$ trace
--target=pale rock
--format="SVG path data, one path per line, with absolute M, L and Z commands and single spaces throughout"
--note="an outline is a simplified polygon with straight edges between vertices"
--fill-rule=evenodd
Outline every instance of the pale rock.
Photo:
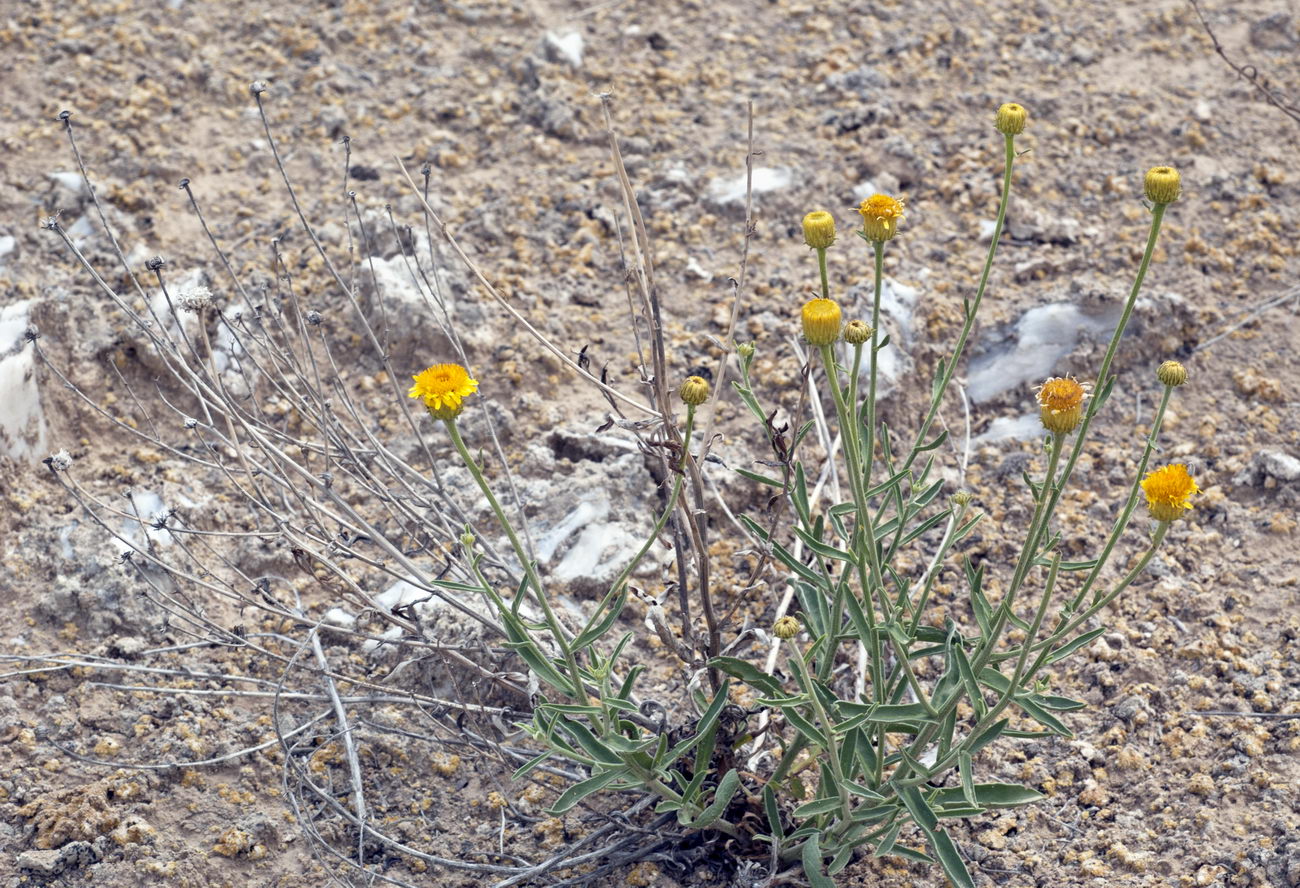
M 714 203 L 725 206 L 745 202 L 747 177 L 742 173 L 737 176 L 714 178 L 707 187 L 707 197 Z M 752 191 L 754 195 L 781 190 L 791 186 L 794 177 L 791 169 L 784 167 L 758 167 L 753 170 Z

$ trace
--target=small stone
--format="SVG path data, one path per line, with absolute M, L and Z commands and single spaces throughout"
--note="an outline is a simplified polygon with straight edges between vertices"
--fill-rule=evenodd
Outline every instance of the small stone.
M 1300 480 L 1300 459 L 1279 450 L 1256 451 L 1247 467 L 1233 477 L 1233 483 L 1239 486 L 1264 487 L 1269 488 L 1274 487 L 1279 483 L 1288 484 Z
M 63 865 L 59 850 L 33 850 L 24 852 L 17 857 L 17 868 L 39 875 L 56 875 L 62 871 Z

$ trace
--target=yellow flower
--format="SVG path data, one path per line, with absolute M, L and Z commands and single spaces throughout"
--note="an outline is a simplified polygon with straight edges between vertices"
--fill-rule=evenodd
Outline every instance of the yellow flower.
M 693 407 L 701 405 L 708 399 L 710 390 L 709 383 L 700 376 L 690 376 L 684 381 L 679 390 L 679 396 L 684 403 Z
M 1187 369 L 1179 362 L 1171 360 L 1162 363 L 1157 370 L 1158 381 L 1165 386 L 1173 387 L 1180 386 L 1186 383 L 1188 376 Z
M 1169 522 L 1177 519 L 1192 508 L 1188 500 L 1190 496 L 1200 491 L 1184 464 L 1170 464 L 1149 473 L 1140 484 L 1146 496 L 1148 508 L 1152 517 L 1161 522 Z
M 1086 386 L 1072 377 L 1049 378 L 1038 388 L 1036 397 L 1040 407 L 1040 418 L 1045 429 L 1057 434 L 1067 434 L 1075 429 L 1081 421 L 1083 412 L 1083 405 L 1087 395 Z
M 1016 103 L 1005 103 L 998 108 L 996 119 L 996 128 L 1005 135 L 1018 135 L 1024 131 L 1028 114 L 1024 107 Z
M 835 240 L 835 222 L 830 213 L 823 211 L 813 211 L 804 216 L 802 223 L 803 231 L 806 243 L 809 247 L 824 249 L 832 245 Z
M 814 346 L 830 345 L 839 338 L 841 323 L 841 310 L 837 303 L 832 300 L 823 298 L 816 298 L 807 302 L 803 308 L 801 317 L 804 335 L 808 343 Z
M 436 364 L 414 376 L 414 384 L 408 393 L 411 398 L 422 398 L 431 416 L 438 419 L 454 419 L 463 409 L 463 399 L 477 391 L 478 382 L 470 377 L 465 368 L 457 364 Z
M 1177 170 L 1168 166 L 1158 166 L 1150 169 L 1146 174 L 1144 180 L 1144 191 L 1147 198 L 1156 204 L 1169 204 L 1177 200 L 1181 193 L 1181 177 Z
M 863 216 L 863 233 L 867 239 L 876 242 L 884 242 L 896 236 L 898 222 L 904 215 L 904 201 L 882 194 L 875 194 L 863 201 L 857 211 Z

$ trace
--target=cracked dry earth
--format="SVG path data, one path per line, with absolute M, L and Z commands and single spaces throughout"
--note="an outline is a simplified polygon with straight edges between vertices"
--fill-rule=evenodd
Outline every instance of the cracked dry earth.
M 278 236 L 308 299 L 338 309 L 318 262 L 300 237 L 246 89 L 260 78 L 288 167 L 328 249 L 347 255 L 347 207 L 339 191 L 349 136 L 351 184 L 368 219 L 419 224 L 419 212 L 392 159 L 433 166 L 433 203 L 509 300 L 552 340 L 607 365 L 617 386 L 636 388 L 615 219 L 621 206 L 595 94 L 612 92 L 613 122 L 653 240 L 674 375 L 716 362 L 743 246 L 746 99 L 755 103 L 755 222 L 738 335 L 756 340 L 765 399 L 792 407 L 800 371 L 790 343 L 798 304 L 816 280 L 797 227 L 807 209 L 830 208 L 844 228 L 864 192 L 903 193 L 909 215 L 885 262 L 895 290 L 896 383 L 882 410 L 891 426 L 909 429 L 979 271 L 1001 180 L 992 109 L 1011 99 L 1031 112 L 1005 237 L 964 375 L 970 415 L 950 396 L 943 416 L 956 441 L 971 439 L 964 480 L 989 518 L 963 551 L 991 565 L 1006 564 L 1029 516 L 1021 471 L 1043 471 L 1037 435 L 1023 433 L 1033 379 L 1094 369 L 1146 238 L 1141 172 L 1162 162 L 1182 169 L 1185 195 L 1172 209 L 1118 366 L 1121 382 L 1061 514 L 1068 558 L 1092 551 L 1125 491 L 1158 393 L 1152 368 L 1174 356 L 1192 372 L 1165 423 L 1165 453 L 1187 463 L 1205 491 L 1141 580 L 1113 607 L 1104 636 L 1053 673 L 1053 690 L 1090 704 L 1069 716 L 1075 739 L 996 743 L 978 762 L 988 779 L 1022 782 L 1047 794 L 1043 802 L 952 828 L 980 886 L 1300 886 L 1300 695 L 1297 524 L 1300 484 L 1296 124 L 1217 58 L 1192 8 L 1183 2 L 742 2 L 338 2 L 313 5 L 6 1 L 0 8 L 0 454 L 0 653 L 90 652 L 132 666 L 143 649 L 178 644 L 119 564 L 104 533 L 85 521 L 39 460 L 66 447 L 85 485 L 103 497 L 130 488 L 199 501 L 203 482 L 185 465 L 84 410 L 24 349 L 28 321 L 86 394 L 118 417 L 131 414 L 119 376 L 139 360 L 120 322 L 39 220 L 51 213 L 107 268 L 112 265 L 57 114 L 68 108 L 92 179 L 131 262 L 161 253 L 175 269 L 221 277 L 177 180 L 189 177 L 218 235 L 266 273 L 271 238 Z M 9 657 L 0 684 L 0 886 L 322 886 L 337 864 L 313 857 L 285 804 L 274 746 L 208 769 L 187 764 L 268 740 L 270 708 L 203 677 L 161 681 L 179 694 L 107 687 L 147 685 L 141 674 L 83 667 L 35 670 Z M 606 408 L 456 271 L 449 271 L 458 322 L 484 375 L 483 399 L 506 420 L 502 441 L 538 529 L 559 527 L 577 501 L 601 502 L 609 533 L 645 534 L 648 479 L 626 444 L 596 434 Z M 513 785 L 495 761 L 397 741 L 375 751 L 406 841 L 448 856 L 503 844 L 534 860 L 595 828 L 591 814 L 542 815 L 555 791 Z M 1202 8 L 1227 52 L 1293 92 L 1300 90 L 1300 19 L 1284 0 L 1207 1 Z M 607 885 L 727 885 L 731 876 L 702 859 L 684 868 L 665 858 L 607 876 Z M 861 859 L 838 877 L 844 886 L 940 886 L 939 874 L 892 859 Z M 830 253 L 834 285 L 859 311 L 871 281 L 868 252 L 847 236 Z M 735 467 L 762 457 L 755 428 L 726 400 L 717 453 Z M 488 884 L 396 855 L 382 863 L 389 874 L 420 886 Z M 682 673 L 667 652 L 644 644 L 651 693 L 670 700 Z M 414 316 L 395 338 L 394 361 L 419 369 L 428 329 Z M 715 514 L 722 587 L 750 563 Z M 382 412 L 376 371 L 358 358 L 349 382 Z M 764 499 L 737 479 L 718 480 L 733 506 L 761 512 Z M 741 603 L 737 618 L 769 625 L 776 599 L 757 595 Z M 959 572 L 939 584 L 942 608 L 961 619 Z M 202 661 L 219 672 L 255 669 L 232 651 Z M 310 762 L 324 774 L 339 766 L 339 750 L 325 743 Z M 318 591 L 306 604 L 318 615 L 336 604 Z M 566 594 L 591 595 L 574 568 Z M 394 243 L 379 239 L 370 252 L 391 259 Z

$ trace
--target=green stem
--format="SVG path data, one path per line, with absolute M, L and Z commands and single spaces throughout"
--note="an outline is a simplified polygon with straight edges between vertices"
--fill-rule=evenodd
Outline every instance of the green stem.
M 487 500 L 499 524 L 505 531 L 517 557 L 523 565 L 528 582 L 533 586 L 535 599 L 541 608 L 547 623 L 563 655 L 572 680 L 575 699 L 583 700 L 585 696 L 585 684 L 565 632 L 551 607 L 543 586 L 531 560 L 512 527 L 500 504 L 492 492 L 480 468 L 469 452 L 453 418 L 443 420 L 457 451 Z
M 1118 540 L 1127 528 L 1140 497 L 1141 483 L 1151 456 L 1156 447 L 1160 430 L 1174 387 L 1166 386 L 1156 413 L 1124 507 L 1094 567 L 1080 592 L 1071 603 L 1071 609 L 1078 607 L 1095 583 L 1108 560 Z
M 1028 633 L 1010 683 L 1007 694 L 1013 694 L 1020 685 L 1025 672 L 1029 651 L 1040 630 L 1053 594 L 1058 574 L 1060 562 L 1060 551 L 1055 551 L 1047 580 L 1034 620 Z
M 1109 396 L 1109 371 L 1138 296 L 1150 263 L 1158 237 L 1166 204 L 1156 204 L 1152 211 L 1152 219 L 1147 244 L 1128 298 L 1097 375 L 1095 396 L 1090 400 L 1082 422 L 1078 430 L 1072 451 L 1061 477 L 1060 483 L 1053 492 L 1048 511 L 1053 513 L 1061 494 L 1067 485 L 1082 452 L 1093 421 L 1105 399 Z
M 1096 605 L 1088 608 L 1087 614 L 1080 614 L 1070 625 L 1071 632 L 1098 611 L 1109 605 L 1145 570 L 1169 531 L 1170 521 L 1161 521 L 1152 537 L 1151 545 L 1138 563 L 1118 585 Z M 1013 700 L 1015 689 L 1014 683 L 998 700 L 997 704 L 967 732 L 966 738 L 977 737 L 998 718 Z M 953 766 L 966 741 L 962 741 L 931 767 L 931 775 Z M 1033 679 L 1048 660 L 1050 647 L 1041 652 L 1030 668 L 1024 672 L 1021 683 Z M 915 777 L 904 784 L 923 783 L 925 777 Z
M 1074 620 L 1066 632 L 1072 631 L 1096 613 L 1108 605 L 1134 581 L 1145 569 L 1161 544 L 1170 526 L 1170 522 L 1161 522 L 1147 551 L 1139 562 L 1116 588 L 1097 604 Z M 973 726 L 967 735 L 967 740 L 976 737 L 992 724 L 1012 701 L 1016 686 L 1013 682 L 1007 693 L 1001 696 L 997 704 Z M 931 767 L 930 773 L 939 773 L 952 766 L 967 742 L 962 741 Z M 1038 656 L 1032 666 L 1025 670 L 1020 680 L 1021 684 L 1034 678 L 1050 656 L 1050 648 L 1045 648 Z M 924 781 L 924 776 L 905 781 L 904 785 L 913 784 Z
M 872 631 L 868 641 L 873 661 L 873 682 L 878 692 L 882 678 L 879 640 L 875 632 L 874 598 L 876 587 L 883 585 L 883 575 L 866 496 L 865 474 L 860 460 L 861 452 L 855 415 L 846 404 L 840 384 L 832 345 L 822 345 L 821 355 L 827 371 L 827 379 L 835 404 L 837 416 L 844 439 L 844 447 L 856 513 L 854 525 L 854 553 L 858 558 L 861 571 L 862 548 L 866 549 L 866 556 L 871 568 L 871 575 L 863 590 L 865 614 Z M 819 676 L 825 679 L 832 665 L 844 614 L 845 585 L 841 584 L 835 593 L 827 653 L 819 664 Z M 888 613 L 882 606 L 881 615 Z
M 1036 556 L 1038 540 L 1051 517 L 1046 508 L 1049 490 L 1053 489 L 1055 476 L 1064 441 L 1064 434 L 1053 433 L 1048 467 L 1022 551 L 1018 560 L 1015 576 L 996 612 L 993 626 L 981 641 L 972 663 L 972 671 L 977 676 L 989 660 L 1011 613 L 1019 586 Z M 958 704 L 963 695 L 955 692 L 939 709 L 938 717 L 921 731 L 911 745 L 912 757 L 918 757 L 927 747 L 942 721 Z M 892 779 L 904 779 L 911 768 L 904 762 Z
M 1151 261 L 1167 204 L 1156 204 L 1152 210 L 1152 220 L 1145 250 L 1119 322 L 1109 344 L 1097 377 L 1097 396 L 1090 401 L 1076 436 L 1070 456 L 1058 482 L 1042 492 L 1047 502 L 1045 513 L 1049 516 L 1054 513 L 1061 494 L 1067 485 L 1084 446 L 1091 423 L 1108 393 L 1107 388 L 1109 371 Z M 980 655 L 972 667 L 976 674 L 992 657 L 992 643 L 1001 629 L 1000 624 L 996 633 L 991 633 L 992 639 L 982 643 Z M 1049 639 L 1059 638 L 1081 624 L 1086 615 L 1081 615 L 1069 623 L 1069 628 L 1054 633 Z M 912 746 L 913 750 L 923 749 L 933 732 L 928 730 L 922 732 Z M 1084 612 L 1089 617 L 1114 598 L 1117 590 Z M 1039 659 L 1031 671 L 1031 675 L 1038 669 L 1050 651 L 1050 647 L 1043 647 Z M 1033 533 L 1033 548 L 1028 539 L 1022 555 L 1036 551 L 1037 534 Z M 1153 546 L 1140 566 L 1145 566 L 1154 552 Z M 1165 526 L 1157 534 L 1156 544 L 1164 537 Z M 957 704 L 957 696 L 941 712 Z M 1008 593 L 1009 598 L 1018 584 L 1013 579 L 1013 588 Z M 1127 586 L 1134 574 L 1121 585 Z M 986 718 L 981 724 L 992 723 Z M 1018 563 L 1017 572 L 1023 566 Z M 1004 615 L 999 608 L 999 617 Z
M 1063 447 L 1065 437 L 1064 433 L 1053 433 L 1048 466 L 1028 533 L 1017 563 L 1011 584 L 999 607 L 988 638 L 982 639 L 980 649 L 972 665 L 975 675 L 987 663 L 1012 611 L 1017 593 L 1037 556 L 1038 544 L 1051 518 L 1051 510 L 1047 508 L 1050 492 L 1056 489 L 1056 473 Z
M 850 822 L 852 810 L 847 785 L 840 760 L 839 749 L 834 736 L 834 725 L 823 704 L 804 661 L 802 653 L 794 639 L 788 639 L 788 643 L 793 652 L 791 662 L 798 673 L 798 677 L 808 693 L 812 706 L 825 734 L 826 740 L 826 750 L 836 782 L 836 790 L 840 798 L 842 818 L 846 823 Z
M 826 255 L 828 251 L 823 247 L 816 248 L 818 258 L 820 277 L 822 298 L 829 299 L 829 287 Z
M 879 330 L 883 280 L 883 263 L 884 241 L 873 241 L 874 263 L 874 288 L 871 321 L 871 348 L 869 366 L 869 387 L 865 406 L 867 412 L 865 450 L 865 486 L 869 490 L 874 465 L 875 439 L 877 430 L 876 409 L 878 374 Z
M 1074 617 L 1063 627 L 1034 647 L 1040 651 L 1040 661 L 1048 657 L 1052 645 L 1072 632 L 1093 616 L 1105 608 L 1136 579 L 1152 558 L 1156 549 L 1164 538 L 1172 522 L 1159 522 L 1151 546 L 1138 564 L 1117 587 L 1103 597 L 1099 598 L 1084 611 Z
M 966 317 L 951 358 L 946 366 L 937 392 L 922 423 L 904 468 L 910 468 L 918 453 L 917 448 L 924 442 L 941 406 L 945 393 L 956 372 L 957 366 L 966 346 L 989 281 L 992 267 L 1004 227 L 1011 189 L 1014 162 L 1016 157 L 1013 135 L 1005 135 L 1004 140 L 1005 159 L 1002 192 L 992 239 L 981 274 L 974 300 L 966 306 Z

